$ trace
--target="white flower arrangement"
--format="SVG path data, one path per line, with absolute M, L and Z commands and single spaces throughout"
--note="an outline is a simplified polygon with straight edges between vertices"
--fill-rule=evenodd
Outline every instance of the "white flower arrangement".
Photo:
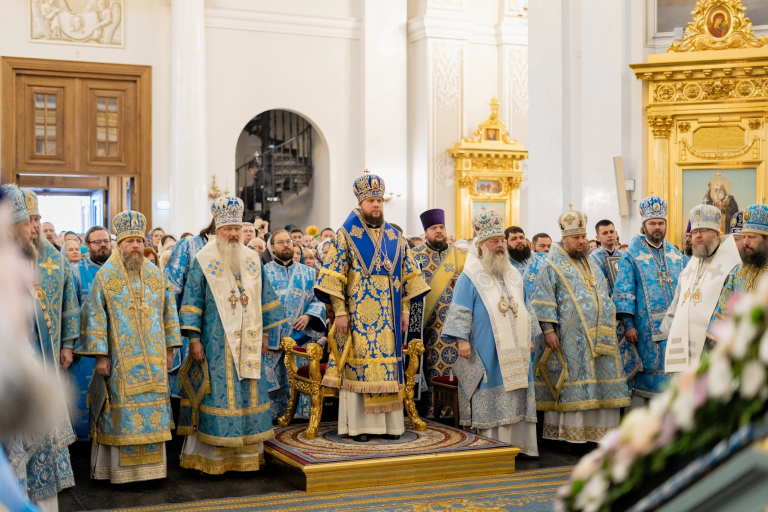
M 768 278 L 758 284 L 756 293 L 735 298 L 730 308 L 732 318 L 717 327 L 718 343 L 711 353 L 703 357 L 700 366 L 681 373 L 665 392 L 652 400 L 647 408 L 635 409 L 625 416 L 619 427 L 605 436 L 596 450 L 584 456 L 573 470 L 569 482 L 558 490 L 556 511 L 606 512 L 615 509 L 624 509 L 639 497 L 642 483 L 648 479 L 669 476 L 671 460 L 679 466 L 689 462 L 743 426 L 765 415 L 768 396 L 768 370 Z

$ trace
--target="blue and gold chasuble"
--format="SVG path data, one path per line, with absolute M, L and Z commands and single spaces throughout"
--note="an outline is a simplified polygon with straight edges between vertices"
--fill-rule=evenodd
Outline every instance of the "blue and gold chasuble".
M 515 269 L 519 272 L 523 279 L 524 291 L 524 297 L 526 305 L 530 304 L 534 293 L 538 270 L 542 262 L 546 260 L 547 254 L 543 253 L 532 253 L 529 258 L 521 262 L 510 258 L 510 262 Z
M 657 249 L 648 245 L 644 235 L 636 235 L 619 261 L 619 270 L 613 296 L 617 314 L 625 319 L 624 328 L 635 327 L 638 332 L 637 350 L 642 364 L 634 378 L 634 394 L 642 397 L 651 398 L 664 390 L 669 380 L 670 375 L 665 373 L 664 357 L 668 335 L 662 332 L 661 324 L 673 300 L 679 277 L 684 268 L 682 255 L 677 248 L 665 240 L 662 247 Z
M 455 345 L 444 341 L 441 336 L 446 317 L 453 298 L 454 286 L 453 276 L 462 273 L 468 250 L 449 245 L 445 251 L 436 251 L 425 243 L 413 249 L 413 256 L 419 265 L 424 278 L 432 290 L 423 298 L 411 299 L 409 334 L 421 324 L 420 335 L 415 337 L 423 340 L 425 348 L 423 371 L 429 384 L 434 377 L 455 375 L 453 367 L 458 355 Z M 432 394 L 427 392 L 427 417 L 433 417 Z
M 82 307 L 81 320 L 81 336 L 76 346 L 76 353 L 86 356 L 109 356 L 112 372 L 108 379 L 96 374 L 92 378 L 88 394 L 91 422 L 91 435 L 94 443 L 120 447 L 120 466 L 127 466 L 160 463 L 163 459 L 162 443 L 171 439 L 172 418 L 168 385 L 166 349 L 180 346 L 179 324 L 172 293 L 159 269 L 145 259 L 138 276 L 130 277 L 118 252 L 114 253 L 97 274 L 91 290 Z
M 534 376 L 537 410 L 565 412 L 625 407 L 630 405 L 631 399 L 622 361 L 622 355 L 616 340 L 615 306 L 607 292 L 607 283 L 601 271 L 587 260 L 574 262 L 559 243 L 553 243 L 548 258 L 539 269 L 534 297 L 532 304 L 544 332 L 553 329 L 559 338 L 560 348 L 556 353 L 546 346 L 543 335 L 537 339 L 535 349 L 535 376 Z
M 52 343 L 55 348 L 57 356 L 62 348 L 72 349 L 80 331 L 80 309 L 76 291 L 76 284 L 73 272 L 69 264 L 49 242 L 43 241 L 46 249 L 38 254 L 38 297 L 47 322 L 50 322 L 49 329 Z
M 70 370 L 74 383 L 78 401 L 73 409 L 73 422 L 78 440 L 89 440 L 90 436 L 89 417 L 89 408 L 87 404 L 87 393 L 95 367 L 95 358 L 75 355 Z M 101 267 L 92 262 L 90 256 L 72 267 L 75 278 L 78 299 L 80 304 L 84 303 L 89 293 L 96 276 Z
M 325 303 L 332 303 L 337 317 L 348 313 L 352 344 L 347 349 L 345 336 L 337 335 L 335 340 L 341 360 L 346 349 L 347 356 L 343 363 L 342 376 L 338 371 L 336 358 L 332 352 L 322 384 L 337 388 L 341 385 L 346 391 L 364 393 L 366 414 L 384 413 L 403 409 L 404 381 L 400 324 L 401 312 L 409 312 L 410 300 L 423 296 L 430 290 L 406 242 L 391 225 L 385 222 L 381 228 L 369 228 L 363 220 L 359 209 L 354 209 L 334 238 L 315 288 L 315 295 Z
M 206 272 L 223 273 L 220 262 L 215 260 L 203 268 L 197 255 L 186 278 L 180 312 L 181 328 L 194 338 L 194 333 L 198 333 L 205 353 L 205 360 L 202 364 L 195 361 L 188 355 L 180 371 L 180 378 L 186 397 L 182 399 L 177 434 L 191 436 L 196 432 L 199 441 L 216 447 L 217 454 L 228 448 L 236 449 L 233 453 L 256 453 L 247 451 L 274 436 L 265 364 L 261 363 L 258 377 L 241 378 L 225 330 L 221 315 L 217 306 L 216 299 L 206 276 Z M 262 278 L 264 270 L 256 252 L 243 267 L 243 272 L 253 272 L 258 282 L 259 290 L 246 290 L 250 303 L 259 299 L 261 306 L 260 322 L 263 334 L 268 334 L 286 320 L 283 309 L 270 283 Z M 225 459 L 224 465 L 195 455 L 182 454 L 181 467 L 198 469 L 214 475 L 230 470 L 248 471 L 259 469 L 258 459 L 253 463 L 231 462 L 232 458 Z M 261 349 L 261 336 L 252 346 Z M 238 308 L 241 317 L 245 314 Z
M 314 288 L 316 277 L 316 270 L 300 263 L 293 262 L 287 267 L 273 261 L 263 266 L 266 279 L 271 285 L 278 297 L 286 315 L 285 321 L 271 331 L 269 338 L 269 350 L 265 358 L 266 373 L 270 396 L 272 415 L 275 421 L 286 412 L 289 398 L 289 383 L 284 358 L 284 353 L 280 348 L 280 342 L 285 336 L 295 340 L 300 347 L 313 339 L 313 332 L 325 333 L 326 313 L 325 305 L 315 297 Z M 311 397 L 301 394 L 295 416 L 301 418 L 310 418 Z M 308 315 L 310 320 L 304 331 L 295 331 L 292 326 L 296 319 L 303 315 Z M 305 358 L 295 358 L 298 367 L 309 364 L 309 360 Z
M 65 404 L 61 402 L 55 423 L 47 433 L 40 435 L 22 437 L 22 446 L 27 455 L 26 476 L 27 494 L 32 501 L 37 502 L 53 497 L 62 490 L 75 485 L 68 447 L 76 439 Z M 33 325 L 30 331 L 30 341 L 42 365 L 47 371 L 55 373 L 61 381 L 63 377 L 59 365 L 60 350 L 51 331 L 51 315 L 45 310 L 39 288 L 35 290 Z M 65 268 L 69 270 L 68 263 Z
M 726 279 L 711 320 L 707 330 L 707 336 L 703 353 L 706 353 L 714 348 L 714 344 L 720 341 L 717 336 L 715 326 L 727 319 L 729 304 L 734 297 L 741 294 L 754 292 L 757 283 L 768 274 L 768 265 L 761 268 L 750 267 L 742 263 L 734 268 L 729 274 Z

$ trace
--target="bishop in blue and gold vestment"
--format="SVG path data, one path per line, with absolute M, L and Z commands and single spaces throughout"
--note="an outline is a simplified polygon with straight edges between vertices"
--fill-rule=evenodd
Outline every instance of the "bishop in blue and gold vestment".
M 535 350 L 535 384 L 537 408 L 544 411 L 543 437 L 577 443 L 600 440 L 605 434 L 619 425 L 619 408 L 630 405 L 631 399 L 616 338 L 615 306 L 609 295 L 606 280 L 602 273 L 587 257 L 586 223 L 588 217 L 580 212 L 572 210 L 561 215 L 559 221 L 563 242 L 553 244 L 547 259 L 539 270 L 533 304 L 544 335 L 537 340 Z
M 455 374 L 453 366 L 459 356 L 454 343 L 446 343 L 442 338 L 441 334 L 451 302 L 456 281 L 462 272 L 467 255 L 467 251 L 448 243 L 445 225 L 445 212 L 441 209 L 432 209 L 421 214 L 420 218 L 425 232 L 426 242 L 413 249 L 413 254 L 420 267 L 421 271 L 431 290 L 425 297 L 411 300 L 409 335 L 416 329 L 420 331 L 416 337 L 423 340 L 425 345 L 424 368 L 427 382 L 431 389 L 432 379 L 438 377 L 453 379 Z M 433 417 L 432 394 L 427 392 L 427 417 Z
M 286 314 L 286 320 L 270 333 L 269 350 L 265 356 L 265 366 L 272 409 L 273 420 L 277 421 L 289 409 L 289 382 L 284 359 L 285 354 L 280 348 L 280 342 L 285 337 L 291 337 L 301 348 L 325 331 L 326 317 L 325 305 L 315 297 L 314 288 L 316 277 L 315 269 L 293 261 L 293 243 L 287 230 L 278 230 L 271 235 L 269 242 L 272 247 L 274 256 L 273 260 L 264 266 L 265 277 L 275 291 Z M 311 410 L 311 396 L 296 393 L 293 400 L 297 400 L 295 416 L 309 419 Z M 309 359 L 297 358 L 296 365 L 300 367 L 309 364 Z
M 173 349 L 180 346 L 179 324 L 172 293 L 159 269 L 144 258 L 145 217 L 140 212 L 124 211 L 115 217 L 113 225 L 117 233 L 118 248 L 98 272 L 90 293 L 83 305 L 81 314 L 82 334 L 76 346 L 76 353 L 97 358 L 96 367 L 88 393 L 93 443 L 91 462 L 91 478 L 119 483 L 165 478 L 167 471 L 166 464 L 165 441 L 170 440 L 172 420 L 167 371 L 173 360 Z
M 29 340 L 41 367 L 50 373 L 55 374 L 60 382 L 60 389 L 50 391 L 55 394 L 64 389 L 66 380 L 62 367 L 67 368 L 72 360 L 72 341 L 78 336 L 74 331 L 79 329 L 79 310 L 74 293 L 72 273 L 68 265 L 47 241 L 43 244 L 39 244 L 40 222 L 36 196 L 30 192 L 23 192 L 14 185 L 3 185 L 2 189 L 12 204 L 13 231 L 21 253 L 33 264 L 36 279 L 30 298 L 33 307 L 30 319 Z M 25 453 L 27 493 L 30 499 L 43 509 L 57 507 L 57 493 L 75 484 L 67 446 L 76 440 L 69 417 L 65 398 L 62 393 L 57 399 L 56 423 L 42 435 L 24 436 L 21 445 Z M 44 252 L 35 253 L 39 245 Z M 31 221 L 30 215 L 36 216 L 35 222 Z
M 633 389 L 633 406 L 644 406 L 649 399 L 663 391 L 667 385 L 670 376 L 665 373 L 665 353 L 668 336 L 661 331 L 661 324 L 673 300 L 679 277 L 684 267 L 684 259 L 679 250 L 665 239 L 666 229 L 667 202 L 663 198 L 652 196 L 642 200 L 640 204 L 644 233 L 633 237 L 626 252 L 621 257 L 613 296 L 618 318 L 623 324 L 626 340 L 635 344 L 642 364 L 634 376 Z M 652 227 L 648 221 L 656 221 Z
M 269 332 L 285 321 L 283 309 L 268 280 L 263 279 L 263 269 L 257 253 L 244 246 L 241 241 L 243 202 L 237 197 L 223 197 L 214 201 L 211 208 L 216 225 L 216 237 L 197 253 L 185 283 L 180 312 L 181 329 L 190 340 L 190 351 L 179 374 L 185 396 L 181 403 L 178 433 L 186 436 L 181 458 L 181 467 L 201 470 L 209 474 L 221 474 L 228 471 L 257 471 L 263 459 L 263 442 L 274 436 L 263 354 L 267 351 Z
M 430 290 L 404 238 L 383 217 L 383 200 L 385 185 L 381 177 L 366 173 L 355 181 L 353 189 L 360 206 L 353 210 L 336 235 L 319 276 L 314 292 L 321 301 L 332 304 L 336 316 L 334 325 L 336 333 L 330 341 L 332 352 L 322 385 L 340 388 L 338 433 L 356 436 L 362 441 L 370 434 L 398 437 L 404 432 L 403 403 L 405 379 L 403 368 L 402 335 L 408 328 L 410 300 L 424 296 Z

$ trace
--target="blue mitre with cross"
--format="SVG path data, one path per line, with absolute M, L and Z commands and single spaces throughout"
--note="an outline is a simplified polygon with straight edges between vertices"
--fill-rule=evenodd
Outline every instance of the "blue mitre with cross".
M 732 234 L 741 235 L 743 226 L 744 218 L 744 211 L 739 211 L 733 216 L 731 220 L 730 233 Z
M 11 202 L 12 206 L 12 222 L 15 224 L 25 220 L 29 220 L 29 216 L 22 191 L 14 184 L 6 184 L 2 186 L 2 191 Z
M 359 204 L 364 200 L 371 197 L 378 197 L 383 198 L 385 193 L 385 184 L 383 179 L 376 175 L 370 174 L 368 170 L 366 170 L 364 175 L 356 179 L 354 183 L 353 190 L 357 198 Z
M 657 196 L 651 196 L 641 200 L 639 207 L 642 217 L 642 221 L 658 218 L 666 220 L 668 207 L 666 200 Z
M 146 229 L 146 217 L 138 211 L 127 210 L 117 214 L 113 220 L 113 227 L 117 234 L 117 244 L 126 238 L 135 237 L 144 238 Z
M 743 222 L 742 233 L 754 233 L 762 235 L 768 235 L 768 205 L 757 204 L 748 207 L 744 212 L 743 217 Z
M 211 212 L 215 222 L 216 229 L 226 226 L 237 225 L 242 226 L 242 221 L 244 209 L 244 203 L 239 197 L 220 197 L 211 204 Z

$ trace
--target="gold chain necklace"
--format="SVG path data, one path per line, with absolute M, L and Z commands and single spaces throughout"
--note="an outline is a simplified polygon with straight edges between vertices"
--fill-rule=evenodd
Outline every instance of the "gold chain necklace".
M 699 283 L 701 279 L 706 273 L 709 267 L 715 259 L 711 258 L 707 265 L 700 274 L 697 270 L 697 274 L 694 282 L 692 285 L 686 292 L 681 303 L 681 306 L 684 305 L 689 296 L 689 295 L 693 289 L 693 293 L 691 297 L 691 302 L 695 305 L 702 301 L 701 292 L 699 287 Z M 702 259 L 699 263 L 699 271 L 702 267 L 704 262 Z
M 242 304 L 244 313 L 246 312 L 249 299 L 242 286 L 240 277 L 235 275 L 229 268 L 227 275 L 231 290 L 231 296 L 227 299 L 230 304 L 233 316 L 236 310 L 236 306 L 239 301 Z M 233 285 L 230 275 L 234 276 L 235 282 Z M 240 293 L 239 297 L 235 294 L 236 288 Z

